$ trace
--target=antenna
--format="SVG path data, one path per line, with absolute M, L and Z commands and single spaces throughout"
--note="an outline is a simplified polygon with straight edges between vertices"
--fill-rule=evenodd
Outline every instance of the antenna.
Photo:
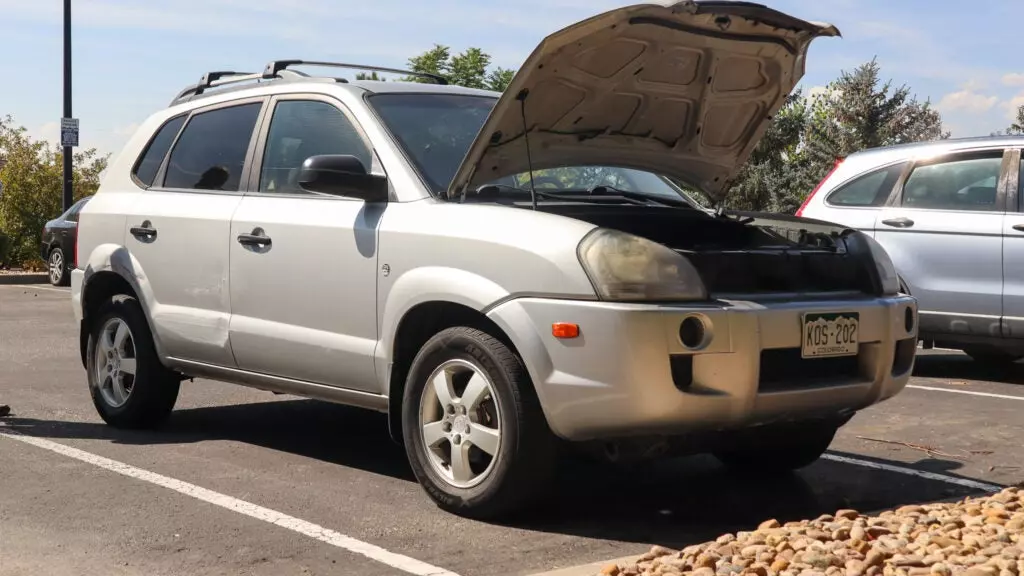
M 524 135 L 524 142 L 526 147 L 526 151 L 530 182 L 531 201 L 533 210 L 537 210 L 537 204 L 531 153 L 530 149 L 528 131 L 528 125 L 526 117 L 525 102 L 529 92 L 529 89 L 523 89 L 517 94 L 516 99 L 520 101 L 521 105 L 521 115 L 523 123 Z

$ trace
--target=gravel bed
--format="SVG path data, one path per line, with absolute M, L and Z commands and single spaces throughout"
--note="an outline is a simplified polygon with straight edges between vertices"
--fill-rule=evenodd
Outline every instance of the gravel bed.
M 641 576 L 664 575 L 706 576 L 953 576 L 1024 576 L 1024 491 L 1014 486 L 995 494 L 952 502 L 904 506 L 869 518 L 853 510 L 843 510 L 811 520 L 781 524 L 776 520 L 765 521 L 755 531 L 724 535 L 712 542 L 690 546 L 680 551 L 657 546 L 633 563 L 607 565 L 599 572 L 599 576 Z

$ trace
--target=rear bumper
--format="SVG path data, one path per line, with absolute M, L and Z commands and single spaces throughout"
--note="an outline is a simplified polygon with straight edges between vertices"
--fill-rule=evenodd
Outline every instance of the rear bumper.
M 897 394 L 906 384 L 912 371 L 917 342 L 917 305 L 913 297 L 900 297 L 790 302 L 721 301 L 699 306 L 640 305 L 527 298 L 510 301 L 495 308 L 489 315 L 510 336 L 526 363 L 551 429 L 559 436 L 574 441 L 735 429 L 784 421 L 845 416 Z M 859 352 L 856 356 L 803 360 L 800 351 L 803 331 L 802 314 L 806 312 L 859 312 L 860 320 Z M 678 332 L 684 318 L 697 315 L 708 325 L 706 345 L 695 351 L 684 347 Z M 580 324 L 580 337 L 562 341 L 551 336 L 551 323 L 568 322 Z M 913 323 L 908 331 L 907 314 Z

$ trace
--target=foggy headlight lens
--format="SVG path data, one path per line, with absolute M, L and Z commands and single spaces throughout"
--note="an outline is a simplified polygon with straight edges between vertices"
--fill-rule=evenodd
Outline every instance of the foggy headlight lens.
M 684 301 L 705 300 L 707 296 L 705 287 L 697 271 L 688 259 L 665 246 L 634 235 L 610 229 L 598 228 L 582 240 L 579 249 L 579 258 L 601 299 L 617 301 Z

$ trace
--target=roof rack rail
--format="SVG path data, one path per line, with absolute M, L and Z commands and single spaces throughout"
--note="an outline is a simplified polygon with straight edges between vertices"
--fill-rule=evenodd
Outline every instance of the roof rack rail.
M 277 78 L 281 78 L 282 74 L 276 74 L 268 78 L 265 74 L 261 73 L 226 71 L 212 71 L 204 74 L 198 83 L 188 86 L 178 93 L 172 101 L 171 106 L 188 97 L 198 96 L 204 93 L 207 89 L 236 83 L 254 80 L 258 81 Z M 307 77 L 308 75 L 298 71 L 288 70 L 281 70 L 289 76 L 294 77 Z
M 403 74 L 431 79 L 438 84 L 447 85 L 448 81 L 442 76 L 436 74 L 375 66 L 332 62 L 293 60 L 279 60 L 269 62 L 266 66 L 263 73 L 263 78 L 268 79 L 276 77 L 279 72 L 283 71 L 291 66 L 300 65 L 320 66 L 352 69 Z

